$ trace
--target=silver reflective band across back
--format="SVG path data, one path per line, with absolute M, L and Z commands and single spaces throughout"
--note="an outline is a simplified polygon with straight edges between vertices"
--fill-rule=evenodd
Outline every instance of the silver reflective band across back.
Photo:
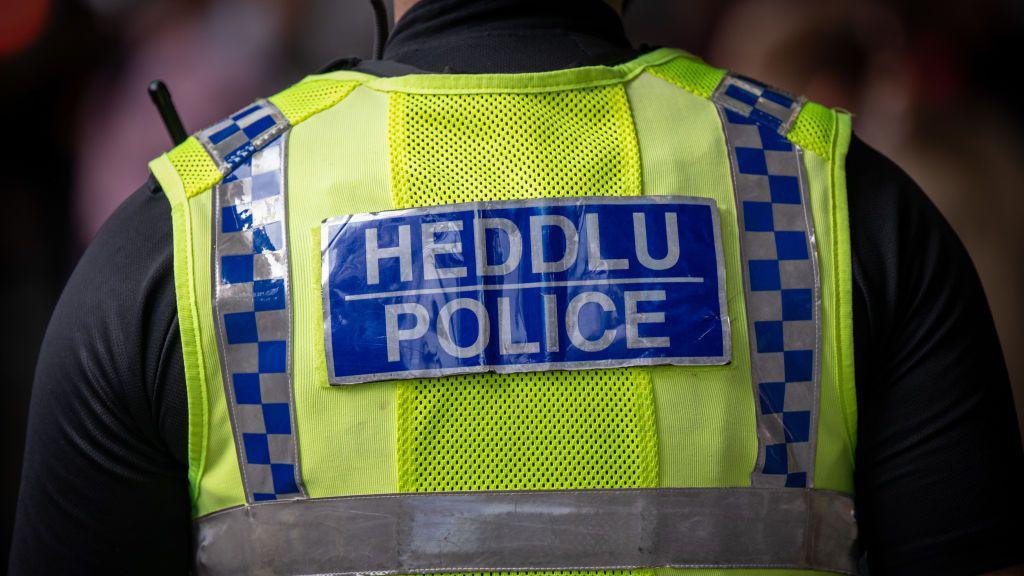
M 831 491 L 784 488 L 663 488 L 615 490 L 472 492 L 363 496 L 271 502 L 217 512 L 196 520 L 196 557 L 198 574 L 366 574 L 387 575 L 453 572 L 622 569 L 664 567 L 762 567 L 815 570 L 856 574 L 856 530 L 852 497 Z

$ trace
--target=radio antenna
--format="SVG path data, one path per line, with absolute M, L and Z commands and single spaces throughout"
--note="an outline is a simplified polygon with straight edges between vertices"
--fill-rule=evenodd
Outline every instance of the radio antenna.
M 378 60 L 383 59 L 384 48 L 389 36 L 387 8 L 382 0 L 369 0 L 374 14 L 375 33 L 374 38 L 373 59 Z
M 160 80 L 152 80 L 147 89 L 151 100 L 157 109 L 174 145 L 180 144 L 187 139 L 187 135 L 177 111 L 174 106 L 170 93 L 165 83 Z

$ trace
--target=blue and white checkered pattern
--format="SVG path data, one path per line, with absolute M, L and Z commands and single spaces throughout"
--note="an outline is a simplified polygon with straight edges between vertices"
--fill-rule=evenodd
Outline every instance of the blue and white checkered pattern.
M 199 132 L 196 136 L 216 162 L 222 174 L 227 175 L 239 167 L 255 152 L 289 128 L 289 122 L 276 107 L 267 100 L 259 100 L 229 117 Z
M 743 260 L 752 375 L 758 410 L 759 456 L 751 484 L 794 487 L 808 487 L 813 471 L 817 401 L 820 301 L 811 212 L 804 191 L 804 176 L 799 148 L 784 137 L 786 126 L 799 111 L 800 101 L 743 79 L 727 76 L 713 97 L 721 111 L 733 171 Z
M 215 304 L 220 330 L 220 350 L 226 391 L 230 406 L 244 484 L 250 502 L 304 497 L 299 474 L 292 414 L 291 389 L 289 279 L 284 167 L 287 134 L 266 142 L 263 147 L 232 156 L 239 159 L 233 169 L 214 190 L 214 230 Z
M 762 126 L 772 129 L 781 135 L 785 135 L 802 106 L 804 100 L 748 79 L 730 74 L 725 76 L 711 98 L 719 105 Z

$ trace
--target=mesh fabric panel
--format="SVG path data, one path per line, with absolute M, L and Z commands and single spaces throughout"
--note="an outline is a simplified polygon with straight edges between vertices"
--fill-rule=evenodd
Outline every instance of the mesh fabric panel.
M 657 485 L 657 455 L 651 385 L 648 373 L 643 368 L 513 375 L 484 374 L 410 382 L 399 390 L 399 491 L 430 492 L 440 491 L 648 487 Z
M 703 98 L 709 98 L 725 74 L 725 70 L 713 67 L 693 57 L 681 56 L 663 64 L 649 68 L 649 72 L 656 76 L 683 88 L 688 91 Z
M 217 167 L 200 142 L 195 137 L 190 137 L 167 153 L 168 158 L 182 182 L 186 197 L 189 198 L 210 188 L 220 180 L 222 176 Z
M 826 160 L 830 160 L 835 121 L 833 111 L 823 106 L 813 102 L 806 102 L 802 108 L 787 136 L 790 140 L 803 148 L 814 152 Z
M 658 486 L 657 447 L 650 377 L 646 368 L 565 372 L 469 375 L 399 382 L 397 398 L 398 490 L 406 492 L 511 489 L 571 489 Z M 575 91 L 522 94 L 439 95 L 393 94 L 389 109 L 389 139 L 395 208 L 484 200 L 601 195 L 640 195 L 640 157 L 625 91 L 616 86 Z M 596 575 L 653 574 L 652 570 L 587 572 Z M 566 576 L 575 572 L 558 571 L 535 574 Z
M 512 93 L 441 95 L 393 94 L 390 105 L 389 130 L 395 208 L 443 204 L 476 200 L 490 200 L 587 195 L 640 195 L 640 164 L 635 134 L 625 93 L 619 85 L 582 90 L 523 94 Z
M 334 105 L 343 99 L 360 84 L 354 81 L 342 81 L 327 79 L 315 79 L 303 81 L 267 99 L 280 110 L 293 126 L 305 120 L 311 116 Z

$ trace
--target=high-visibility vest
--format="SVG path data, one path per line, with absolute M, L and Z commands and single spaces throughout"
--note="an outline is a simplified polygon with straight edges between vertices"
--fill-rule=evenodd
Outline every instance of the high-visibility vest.
M 851 304 L 851 268 L 844 163 L 851 136 L 849 116 L 716 68 L 678 50 L 658 49 L 623 64 L 524 74 L 375 76 L 347 70 L 314 75 L 203 130 L 149 164 L 172 206 L 175 280 L 188 395 L 188 453 L 197 571 L 201 574 L 381 574 L 613 571 L 618 574 L 761 574 L 856 573 L 858 555 L 852 491 L 856 423 Z

